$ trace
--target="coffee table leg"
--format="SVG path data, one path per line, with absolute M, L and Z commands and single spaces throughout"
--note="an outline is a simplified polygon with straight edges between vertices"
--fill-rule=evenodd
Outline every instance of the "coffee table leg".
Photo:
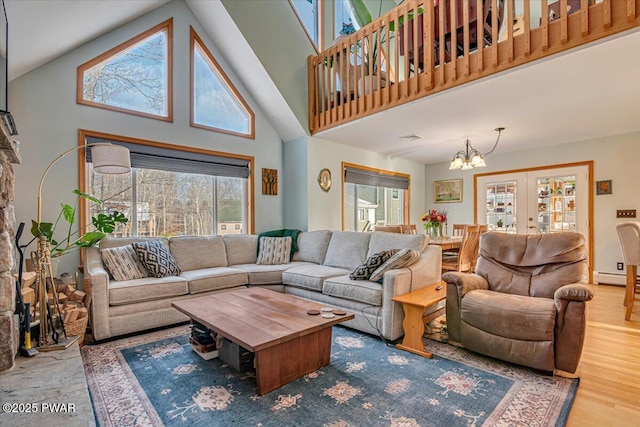
M 422 321 L 422 316 L 424 311 L 424 307 L 420 307 L 413 305 L 403 304 L 403 308 L 405 313 L 405 317 L 403 323 L 403 327 L 405 334 L 402 344 L 397 344 L 396 347 L 400 349 L 414 353 L 427 358 L 432 358 L 432 354 L 424 349 L 423 336 L 425 331 L 425 327 Z
M 328 364 L 330 360 L 332 327 L 328 327 L 307 335 L 275 345 L 255 353 L 256 377 L 258 395 L 263 395 Z

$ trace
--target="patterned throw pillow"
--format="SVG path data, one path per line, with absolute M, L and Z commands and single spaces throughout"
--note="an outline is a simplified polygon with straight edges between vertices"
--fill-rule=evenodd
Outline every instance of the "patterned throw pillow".
M 392 256 L 400 250 L 398 249 L 393 249 L 376 253 L 371 256 L 361 265 L 355 268 L 355 270 L 348 276 L 352 280 L 369 280 L 369 279 L 373 272 L 385 262 Z
M 120 281 L 131 280 L 148 277 L 148 272 L 137 256 L 132 246 L 128 245 L 124 246 L 102 249 L 100 252 L 102 260 L 107 270 L 115 281 Z
M 290 261 L 290 257 L 292 241 L 292 237 L 288 236 L 286 237 L 261 237 L 259 243 L 259 251 L 257 260 L 257 264 L 266 265 L 271 265 L 288 264 Z
M 411 249 L 401 249 L 373 272 L 369 280 L 374 281 L 381 281 L 385 272 L 393 269 L 397 269 L 410 266 L 419 260 L 422 254 L 419 251 Z
M 136 242 L 131 244 L 138 257 L 149 273 L 153 277 L 159 278 L 179 275 L 181 271 L 176 261 L 170 253 L 167 247 L 159 240 L 150 240 L 152 241 Z

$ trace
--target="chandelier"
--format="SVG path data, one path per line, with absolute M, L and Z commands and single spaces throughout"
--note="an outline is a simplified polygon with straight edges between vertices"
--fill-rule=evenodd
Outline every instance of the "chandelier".
M 472 147 L 468 138 L 467 137 L 465 150 L 461 150 L 456 153 L 453 158 L 449 168 L 451 170 L 458 170 L 456 169 L 467 170 L 479 167 L 486 167 L 486 164 L 483 155 L 476 149 Z M 484 155 L 490 155 L 496 148 L 500 138 L 501 132 L 506 128 L 502 127 L 499 127 L 495 129 L 498 133 L 497 139 L 492 149 Z

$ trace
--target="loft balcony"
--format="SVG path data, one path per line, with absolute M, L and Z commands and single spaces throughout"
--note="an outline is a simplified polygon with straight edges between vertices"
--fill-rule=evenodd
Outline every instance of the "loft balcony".
M 317 55 L 308 57 L 309 107 L 309 128 L 313 134 L 479 79 L 589 43 L 640 26 L 640 0 L 590 0 L 524 1 L 516 6 L 515 0 L 409 0 L 354 33 L 338 38 L 331 47 Z

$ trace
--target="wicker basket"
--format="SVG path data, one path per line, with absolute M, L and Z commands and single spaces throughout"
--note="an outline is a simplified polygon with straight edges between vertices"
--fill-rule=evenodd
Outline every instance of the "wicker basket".
M 68 337 L 73 336 L 80 336 L 79 341 L 80 346 L 82 345 L 88 322 L 88 316 L 86 316 L 71 322 L 65 323 L 65 332 Z

